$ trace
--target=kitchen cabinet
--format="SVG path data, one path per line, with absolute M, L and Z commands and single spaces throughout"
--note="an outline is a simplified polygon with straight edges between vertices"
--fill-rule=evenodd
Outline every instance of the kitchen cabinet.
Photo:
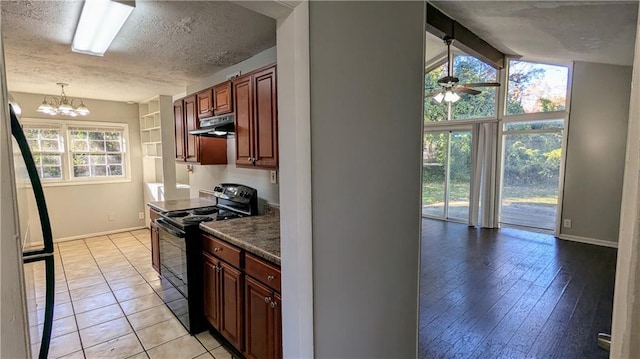
M 238 350 L 242 350 L 244 343 L 243 307 L 244 275 L 241 271 L 222 259 L 226 257 L 229 250 L 235 250 L 239 256 L 240 251 L 230 246 L 222 244 L 217 240 L 208 236 L 203 236 L 204 278 L 203 288 L 204 292 L 204 314 L 208 322 Z
M 198 119 L 207 118 L 213 116 L 214 112 L 214 100 L 212 87 L 207 89 L 196 93 L 197 105 L 198 110 L 197 115 Z
M 232 82 L 233 105 L 235 110 L 236 142 L 236 165 L 241 167 L 256 168 L 278 168 L 278 144 L 276 78 L 276 66 L 274 65 L 236 78 Z
M 199 128 L 197 97 L 196 95 L 190 95 L 180 100 L 174 102 L 175 139 L 176 147 L 176 161 L 192 163 L 204 165 L 227 164 L 227 146 L 225 138 L 218 138 L 189 135 L 189 131 L 194 130 Z
M 227 81 L 213 87 L 213 96 L 214 100 L 213 107 L 213 114 L 217 116 L 233 112 L 233 106 L 231 94 L 232 94 L 232 86 L 231 81 Z
M 280 267 L 272 264 L 218 238 L 207 234 L 202 234 L 203 262 L 204 315 L 208 322 L 241 353 L 247 358 L 262 359 L 275 359 L 282 358 L 282 351 L 281 274 Z
M 150 211 L 150 231 L 151 245 L 152 267 L 160 274 L 160 262 L 159 239 L 159 229 L 157 225 L 156 220 L 158 216 L 158 212 L 152 209 Z
M 245 258 L 245 311 L 246 315 L 245 320 L 246 344 L 244 353 L 247 358 L 266 359 L 282 358 L 282 348 L 281 299 L 280 295 L 281 285 L 281 274 L 280 269 L 248 253 Z

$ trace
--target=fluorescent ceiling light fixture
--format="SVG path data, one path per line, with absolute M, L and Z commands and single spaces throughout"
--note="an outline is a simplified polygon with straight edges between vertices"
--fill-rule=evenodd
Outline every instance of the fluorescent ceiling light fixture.
M 97 56 L 103 56 L 117 34 L 135 7 L 135 1 L 89 0 L 85 0 L 83 8 L 74 37 L 72 45 L 72 51 Z

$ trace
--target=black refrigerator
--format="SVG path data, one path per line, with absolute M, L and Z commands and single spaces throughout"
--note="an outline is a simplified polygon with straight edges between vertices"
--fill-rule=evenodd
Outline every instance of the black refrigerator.
M 33 349 L 33 357 L 38 351 L 38 358 L 45 359 L 48 355 L 52 329 L 54 309 L 54 287 L 55 283 L 54 248 L 51 227 L 44 195 L 42 184 L 40 180 L 35 162 L 22 128 L 17 114 L 19 107 L 14 103 L 10 103 L 9 107 L 10 113 L 11 130 L 13 141 L 14 154 L 13 158 L 16 181 L 16 193 L 28 191 L 33 193 L 27 194 L 35 204 L 38 214 L 38 220 L 34 223 L 39 223 L 42 240 L 36 245 L 31 245 L 22 252 L 22 260 L 25 265 L 39 262 L 44 264 L 44 319 L 42 325 L 42 332 L 37 335 L 40 340 L 39 349 Z M 26 220 L 20 213 L 24 214 L 23 208 L 17 208 L 21 231 L 30 231 L 22 227 Z M 21 203 L 20 199 L 17 199 L 17 207 L 24 207 L 26 203 Z M 36 325 L 30 330 L 39 330 L 40 326 Z

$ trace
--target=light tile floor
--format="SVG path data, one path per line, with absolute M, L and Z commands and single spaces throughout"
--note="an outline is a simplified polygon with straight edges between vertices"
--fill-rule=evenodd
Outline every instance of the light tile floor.
M 53 329 L 49 358 L 172 358 L 205 358 L 228 359 L 233 355 L 206 331 L 192 337 L 168 308 L 167 304 L 178 307 L 184 300 L 177 291 L 160 279 L 151 265 L 149 229 L 134 231 L 59 243 L 55 244 L 55 303 Z M 25 278 L 27 290 L 30 330 L 33 357 L 37 358 L 40 345 L 44 316 L 44 264 L 40 263 L 25 264 Z

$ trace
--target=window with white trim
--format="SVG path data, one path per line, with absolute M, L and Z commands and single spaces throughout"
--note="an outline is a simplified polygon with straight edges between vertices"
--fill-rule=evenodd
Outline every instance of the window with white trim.
M 31 150 L 38 173 L 41 179 L 62 179 L 62 158 L 64 151 L 63 135 L 60 128 L 50 127 L 42 126 L 44 127 L 25 127 L 24 133 Z
M 128 129 L 127 124 L 78 121 L 52 120 L 45 121 L 32 119 L 23 119 L 24 132 L 32 152 L 40 177 L 44 183 L 74 184 L 79 183 L 116 182 L 130 179 L 128 174 L 129 162 L 127 149 Z
M 123 158 L 124 154 L 123 131 L 114 129 L 97 129 L 69 128 L 70 151 L 72 170 L 71 174 L 74 178 L 91 177 L 124 177 L 124 172 Z

